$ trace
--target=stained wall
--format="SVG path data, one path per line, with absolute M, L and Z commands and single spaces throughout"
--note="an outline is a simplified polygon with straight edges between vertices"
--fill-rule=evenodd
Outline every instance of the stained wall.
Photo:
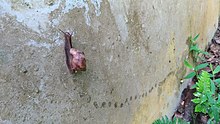
M 219 0 L 158 0 L 154 1 L 150 0 L 139 1 L 129 0 L 68 0 L 64 1 L 60 0 L 2 0 L 0 3 L 0 116 L 0 122 L 6 124 L 31 124 L 100 124 L 149 124 L 163 115 L 171 116 L 179 100 L 181 90 L 184 86 L 180 82 L 181 78 L 185 75 L 186 71 L 183 65 L 183 61 L 188 55 L 188 48 L 186 40 L 191 35 L 201 34 L 198 40 L 199 45 L 203 48 L 211 39 L 218 25 L 219 7 Z M 73 32 L 72 43 L 78 49 L 84 51 L 87 61 L 87 71 L 74 74 L 69 74 L 65 61 L 63 34 L 58 30 Z

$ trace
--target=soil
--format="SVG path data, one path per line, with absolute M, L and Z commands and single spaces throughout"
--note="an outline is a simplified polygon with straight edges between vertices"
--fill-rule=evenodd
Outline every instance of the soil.
M 209 116 L 202 113 L 195 113 L 194 110 L 195 104 L 191 101 L 194 97 L 193 94 L 195 91 L 196 90 L 191 88 L 197 81 L 196 77 L 195 77 L 191 79 L 190 80 L 187 87 L 187 88 L 184 89 L 181 96 L 181 99 L 176 111 L 172 117 L 172 118 L 174 117 L 181 118 L 188 122 L 190 122 L 190 124 L 207 124 L 207 122 L 209 118 Z M 213 65 L 213 69 L 214 68 L 219 65 L 220 65 L 220 23 L 219 21 L 219 25 L 212 40 L 207 47 L 206 50 L 209 54 L 204 56 L 205 60 L 204 60 L 200 63 L 206 63 L 204 62 L 210 63 Z M 208 72 L 212 72 L 211 71 L 210 67 L 205 67 L 207 68 L 202 69 Z M 215 78 L 220 78 L 220 73 L 219 73 L 215 75 Z

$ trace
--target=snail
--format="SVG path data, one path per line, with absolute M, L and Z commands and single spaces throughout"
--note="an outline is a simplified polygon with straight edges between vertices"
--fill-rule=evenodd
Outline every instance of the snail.
M 78 71 L 86 71 L 86 61 L 84 52 L 81 51 L 74 48 L 73 48 L 71 39 L 72 35 L 72 33 L 66 32 L 63 31 L 59 29 L 64 35 L 65 38 L 64 47 L 66 59 L 66 64 L 71 74 L 72 73 L 76 73 Z

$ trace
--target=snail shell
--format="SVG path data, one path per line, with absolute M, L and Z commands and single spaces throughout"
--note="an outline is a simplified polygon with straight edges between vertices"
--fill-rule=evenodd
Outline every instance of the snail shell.
M 74 48 L 72 48 L 70 49 L 70 53 L 72 56 L 72 60 L 70 61 L 71 63 L 71 70 L 76 71 L 86 71 L 86 61 L 84 52 L 82 52 Z
M 75 72 L 76 73 L 78 71 L 86 71 L 86 61 L 84 52 L 83 52 L 72 47 L 72 40 L 71 42 L 72 32 L 71 34 L 68 32 L 63 32 L 61 29 L 60 31 L 64 33 L 65 40 L 64 47 L 66 59 L 66 63 L 68 68 L 70 72 L 71 73 Z

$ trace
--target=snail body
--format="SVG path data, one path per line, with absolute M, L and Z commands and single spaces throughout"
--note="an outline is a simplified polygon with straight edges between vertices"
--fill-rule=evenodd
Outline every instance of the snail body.
M 84 52 L 81 51 L 76 49 L 77 48 L 73 48 L 71 39 L 72 35 L 72 32 L 71 34 L 68 32 L 63 32 L 62 30 L 60 31 L 64 33 L 65 40 L 64 47 L 66 59 L 66 63 L 68 68 L 71 74 L 72 73 L 76 73 L 78 71 L 86 71 L 86 61 Z

